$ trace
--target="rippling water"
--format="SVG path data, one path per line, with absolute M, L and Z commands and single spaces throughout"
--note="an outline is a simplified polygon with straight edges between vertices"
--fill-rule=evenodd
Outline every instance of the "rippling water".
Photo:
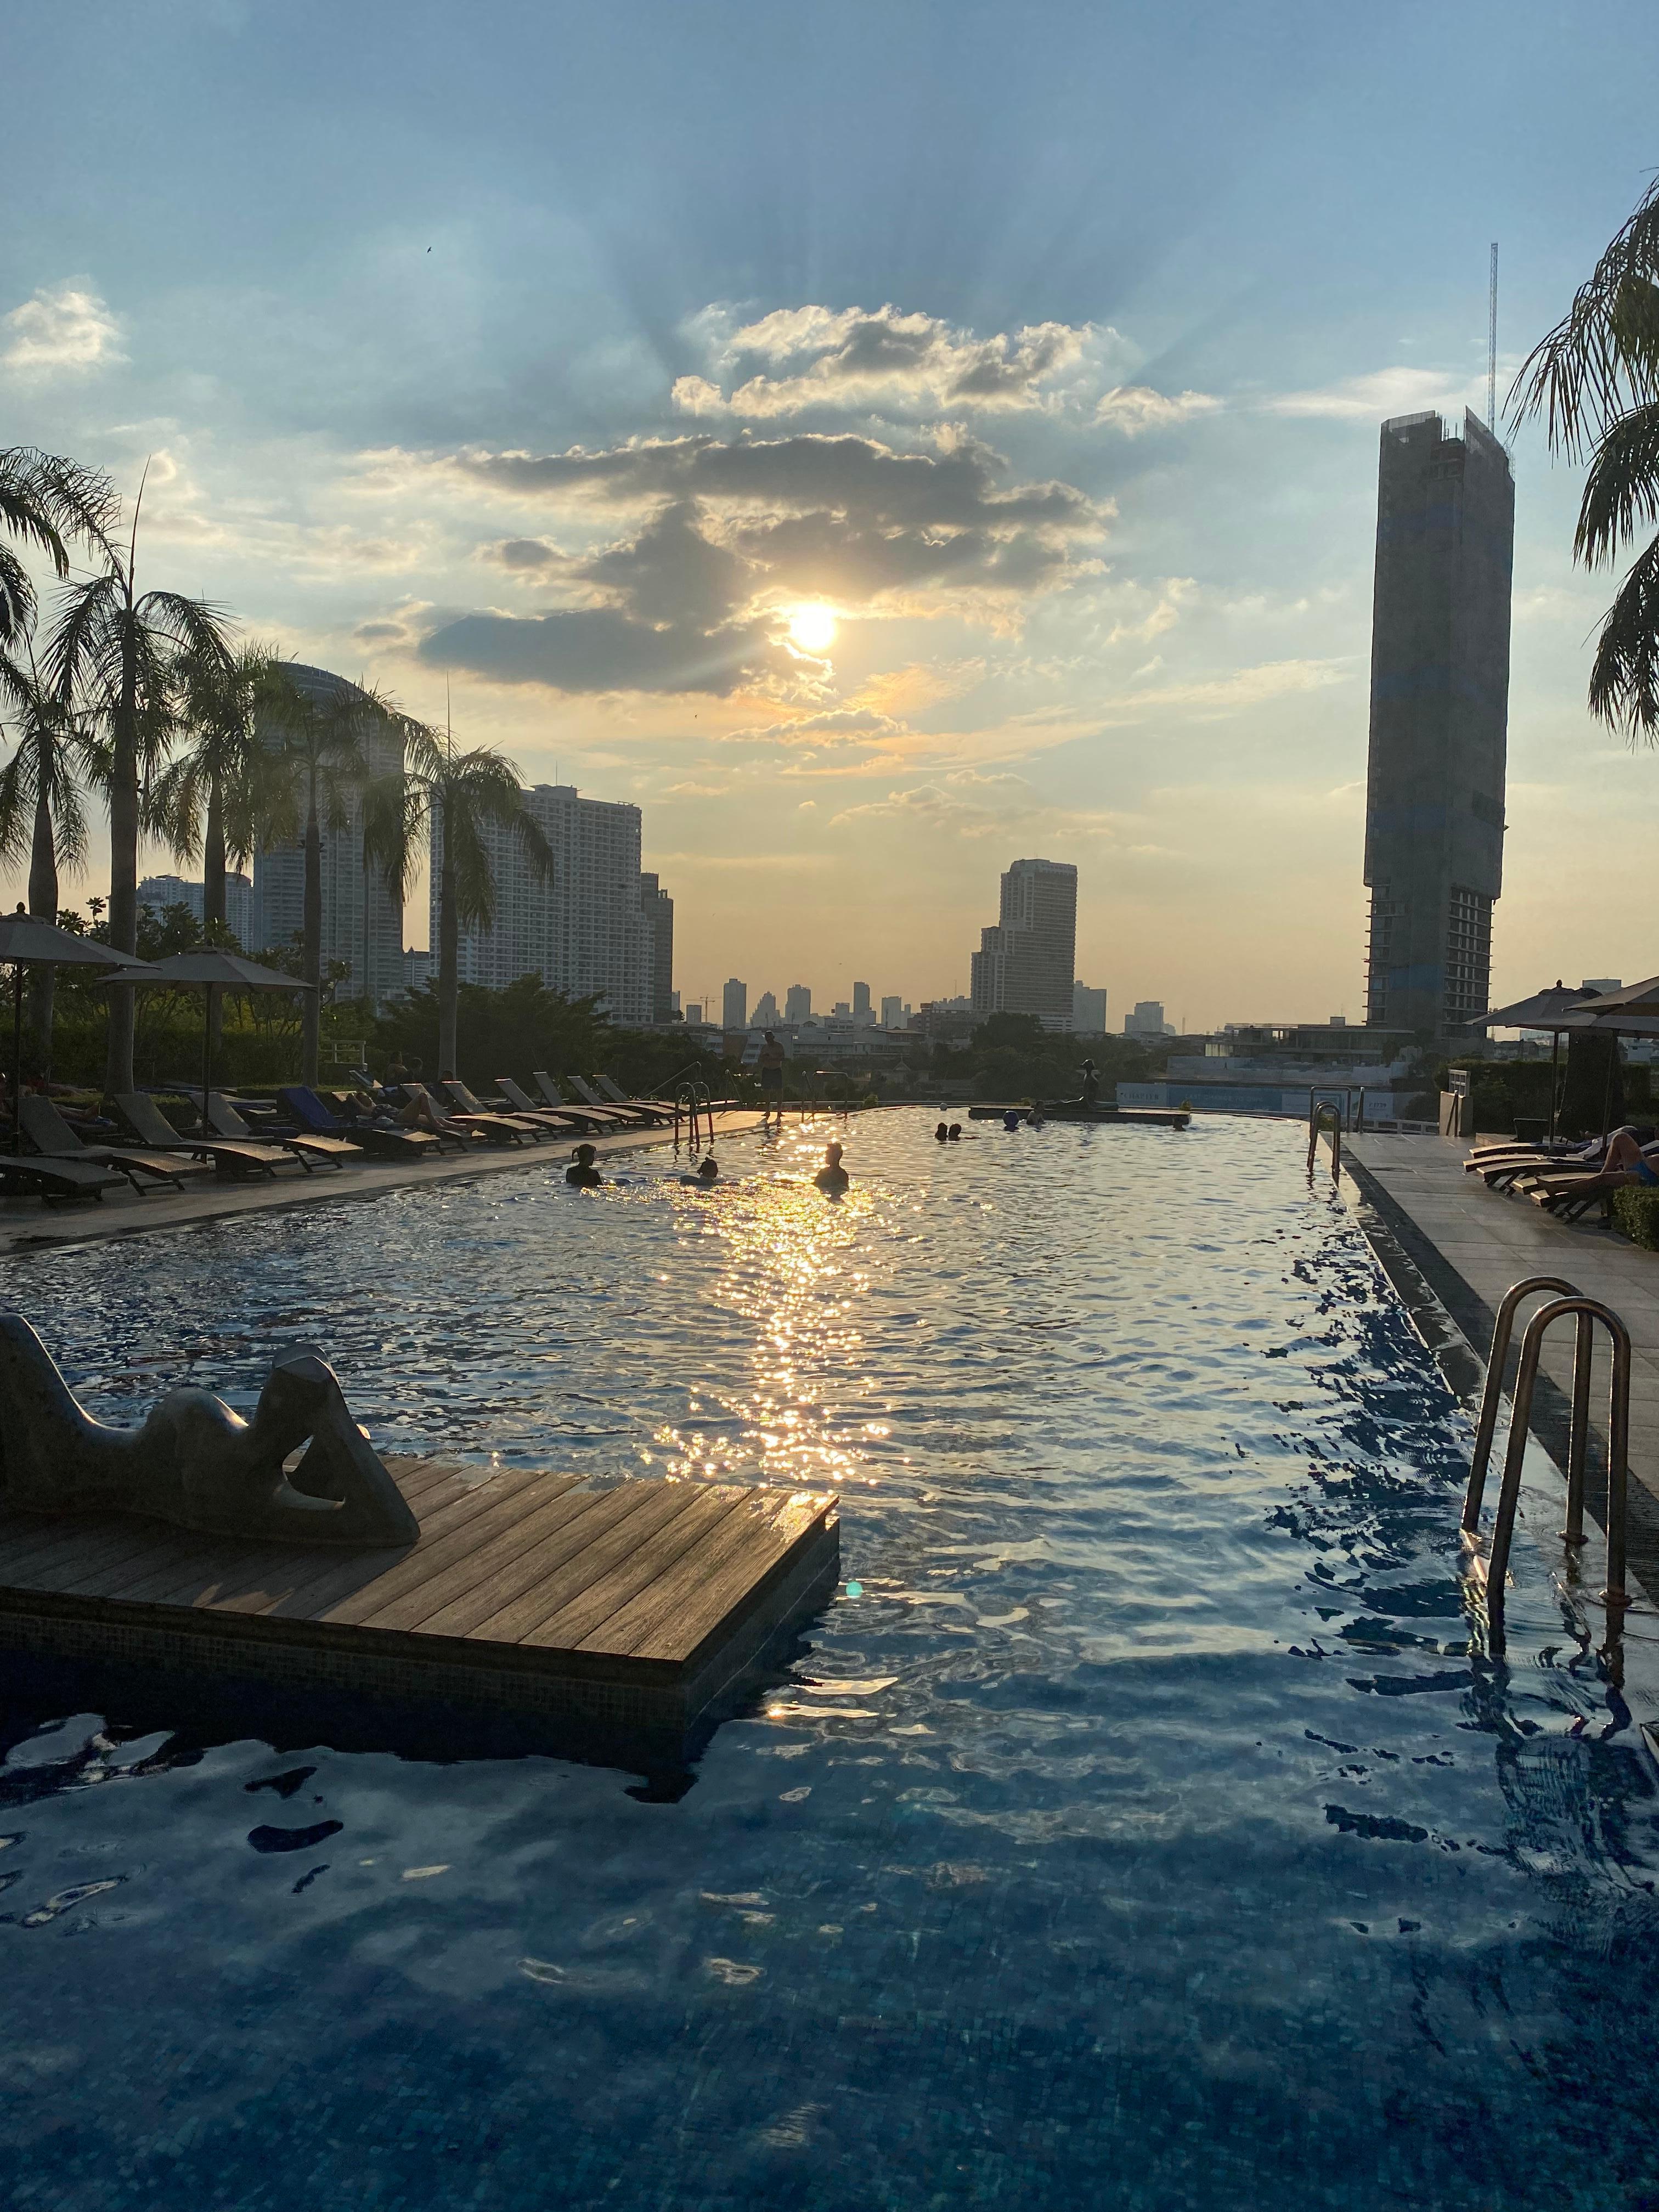
M 908 1112 L 854 1123 L 845 1203 L 812 1191 L 808 1136 L 732 1144 L 717 1193 L 687 1191 L 645 1152 L 603 1194 L 567 1193 L 553 1168 L 15 1263 L 0 1289 L 34 1321 L 90 1405 L 128 1419 L 182 1369 L 249 1404 L 276 1342 L 319 1338 L 379 1443 L 599 1472 L 835 1485 L 843 1494 L 843 1589 L 785 1684 L 719 1733 L 679 1802 L 652 1802 L 628 1775 L 543 1759 L 437 1762 L 198 1738 L 188 1713 L 142 1737 L 122 1712 L 14 1717 L 0 1741 L 0 2199 L 88 2212 L 145 2207 L 1073 2208 L 1629 2212 L 1659 2180 L 1655 2096 L 1656 1793 L 1628 1720 L 1538 1577 L 1511 1601 L 1508 1667 L 1470 1661 L 1455 1540 L 1467 1427 L 1342 1209 L 1302 1179 L 1298 1133 L 1273 1124 L 978 1133 L 946 1150 Z

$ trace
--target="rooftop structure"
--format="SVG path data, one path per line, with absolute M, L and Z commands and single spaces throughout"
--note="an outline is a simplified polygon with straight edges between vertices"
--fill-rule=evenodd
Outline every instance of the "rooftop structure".
M 1368 1023 L 1440 1037 L 1456 1033 L 1489 1006 L 1492 909 L 1502 887 L 1514 505 L 1514 487 L 1506 452 L 1474 414 L 1466 412 L 1461 436 L 1431 411 L 1386 421 L 1381 428 L 1364 878 L 1370 892 L 1366 992 Z
M 981 931 L 981 950 L 971 957 L 972 1011 L 981 1019 L 995 1012 L 1035 1013 L 1047 1030 L 1066 1031 L 1072 1028 L 1078 871 L 1073 865 L 1033 859 L 1016 860 L 1001 878 L 1000 923 Z

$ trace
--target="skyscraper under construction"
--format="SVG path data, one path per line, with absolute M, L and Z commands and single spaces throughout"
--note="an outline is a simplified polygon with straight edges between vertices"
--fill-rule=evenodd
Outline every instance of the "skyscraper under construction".
M 1374 605 L 1364 880 L 1370 891 L 1366 992 L 1368 1024 L 1444 1037 L 1456 1033 L 1489 1006 L 1492 909 L 1502 886 L 1514 507 L 1513 481 L 1505 450 L 1474 413 L 1466 412 L 1461 435 L 1432 411 L 1392 419 L 1382 425 Z

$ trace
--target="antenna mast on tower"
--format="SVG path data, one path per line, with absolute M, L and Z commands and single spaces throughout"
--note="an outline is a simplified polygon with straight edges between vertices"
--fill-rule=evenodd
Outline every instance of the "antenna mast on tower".
M 1495 412 L 1498 254 L 1498 241 L 1492 241 L 1490 253 L 1489 316 L 1488 398 L 1488 426 L 1494 438 L 1498 434 Z

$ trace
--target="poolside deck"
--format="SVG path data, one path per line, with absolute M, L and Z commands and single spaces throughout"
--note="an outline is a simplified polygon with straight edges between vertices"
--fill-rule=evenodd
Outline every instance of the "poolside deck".
M 465 1155 L 448 1153 L 415 1164 L 365 1159 L 337 1171 L 324 1169 L 307 1175 L 297 1168 L 258 1182 L 228 1181 L 207 1174 L 178 1193 L 156 1188 L 141 1194 L 126 1187 L 110 1190 L 102 1200 L 52 1208 L 28 1197 L 0 1197 L 0 1256 L 101 1241 L 232 1218 L 354 1198 L 369 1198 L 396 1188 L 459 1182 L 519 1171 L 564 1170 L 571 1146 L 562 1140 L 526 1146 L 481 1146 Z M 601 1159 L 672 1142 L 672 1131 L 646 1127 L 619 1130 L 592 1139 Z M 715 1115 L 715 1140 L 760 1126 L 760 1115 L 749 1109 L 733 1109 Z
M 421 1522 L 420 1540 L 410 1549 L 354 1553 L 227 1541 L 138 1520 L 64 1518 L 0 1510 L 0 1647 L 77 1661 L 131 1662 L 177 1675 L 348 1691 L 377 1701 L 562 1718 L 614 1740 L 636 1738 L 658 1751 L 685 1742 L 778 1639 L 832 1592 L 840 1571 L 837 1501 L 832 1495 L 645 1479 L 598 1484 L 560 1474 L 480 1469 L 432 1458 L 386 1460 Z

